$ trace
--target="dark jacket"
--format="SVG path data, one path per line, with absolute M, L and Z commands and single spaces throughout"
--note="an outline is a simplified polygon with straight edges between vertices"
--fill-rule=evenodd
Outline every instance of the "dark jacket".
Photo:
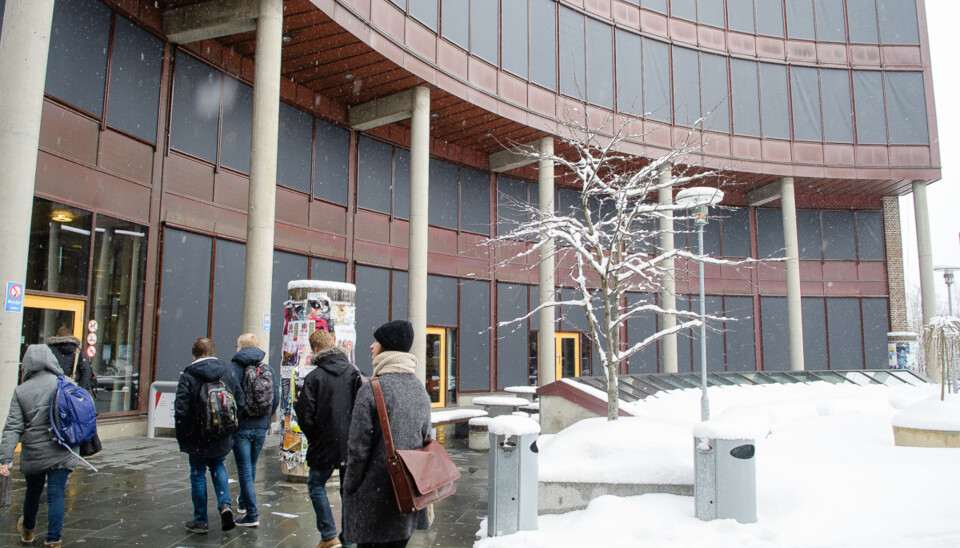
M 65 376 L 74 377 L 74 360 L 80 346 L 80 340 L 72 336 L 63 337 L 48 337 L 45 342 L 53 352 Z M 85 354 L 81 352 L 77 361 L 77 371 L 75 379 L 76 384 L 92 394 L 95 378 L 91 365 Z
M 350 427 L 346 473 L 343 479 L 343 538 L 350 542 L 361 543 L 389 542 L 411 537 L 415 530 L 429 527 L 426 509 L 402 516 L 399 512 L 386 466 L 386 452 L 375 402 L 370 382 L 365 381 L 357 394 Z M 412 373 L 392 373 L 379 376 L 389 419 L 395 449 L 419 449 L 430 437 L 430 400 L 423 383 Z
M 239 416 L 238 429 L 258 429 L 267 430 L 270 424 L 270 420 L 278 408 L 280 401 L 280 385 L 277 373 L 268 366 L 273 384 L 273 401 L 270 414 L 260 417 L 248 417 L 244 412 L 242 407 L 239 408 Z M 248 365 L 256 366 L 262 362 L 265 356 L 264 351 L 256 347 L 244 347 L 234 355 L 228 367 L 242 393 L 242 382 L 245 370 Z
M 347 443 L 351 416 L 356 393 L 361 383 L 360 371 L 351 364 L 341 349 L 336 347 L 316 353 L 310 362 L 317 367 L 305 377 L 303 387 L 294 406 L 299 426 L 308 439 L 306 461 L 311 468 L 338 468 L 345 465 L 347 458 Z
M 30 345 L 22 361 L 23 382 L 15 388 L 0 443 L 0 464 L 11 464 L 17 443 L 21 443 L 20 470 L 26 475 L 33 475 L 57 469 L 74 470 L 78 458 L 56 443 L 50 430 L 49 405 L 51 397 L 57 386 L 57 375 L 64 374 L 50 348 L 43 345 Z
M 227 365 L 219 358 L 212 357 L 198 360 L 187 366 L 180 376 L 175 399 L 175 432 L 181 451 L 189 454 L 208 459 L 226 456 L 233 447 L 233 435 L 218 440 L 209 441 L 202 439 L 199 434 L 201 415 L 200 407 L 201 393 L 204 383 L 222 380 L 230 392 L 234 394 L 238 410 L 243 404 L 243 395 L 233 375 L 228 374 Z

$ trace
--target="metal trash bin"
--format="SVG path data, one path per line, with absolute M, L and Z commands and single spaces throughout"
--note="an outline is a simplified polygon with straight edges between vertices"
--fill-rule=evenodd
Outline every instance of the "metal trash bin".
M 741 523 L 753 523 L 757 521 L 755 441 L 751 439 L 718 439 L 699 437 L 695 435 L 694 441 L 695 465 L 695 503 L 696 517 L 702 520 L 725 519 L 731 518 Z
M 488 427 L 490 444 L 489 461 L 488 520 L 488 536 L 508 535 L 523 530 L 536 530 L 538 515 L 538 473 L 536 441 L 539 436 L 540 428 L 538 423 L 530 418 L 517 416 L 501 416 L 490 420 Z

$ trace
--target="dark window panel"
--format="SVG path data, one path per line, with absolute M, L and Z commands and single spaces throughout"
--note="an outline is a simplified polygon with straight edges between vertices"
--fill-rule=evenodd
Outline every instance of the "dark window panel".
M 460 327 L 460 342 L 461 346 L 459 380 L 460 390 L 479 390 L 488 391 L 490 387 L 490 283 L 485 281 L 476 281 L 460 280 L 461 307 L 471 313 L 462 315 Z
M 727 58 L 723 56 L 703 53 L 701 59 L 702 82 L 708 83 L 702 89 L 702 112 L 706 119 L 703 124 L 704 129 L 726 133 L 730 132 L 729 109 L 729 95 L 727 83 L 728 74 L 727 65 Z
M 753 305 L 753 297 L 726 296 L 724 300 L 725 311 L 724 316 L 731 319 L 724 322 L 726 345 L 726 371 L 756 371 Z
M 884 248 L 885 246 L 883 226 L 883 217 L 881 212 L 877 211 L 861 211 L 856 213 L 857 225 L 858 247 L 859 260 L 884 260 L 885 256 Z
M 886 111 L 889 128 L 889 138 L 890 144 L 928 144 L 928 137 L 927 116 L 923 78 L 923 72 L 884 72 L 886 99 Z
M 669 46 L 662 42 L 644 38 L 643 43 L 643 59 L 644 109 L 650 119 L 669 123 L 671 119 L 671 102 Z
M 710 256 L 721 256 L 721 250 L 720 242 L 721 236 L 721 229 L 716 210 L 711 210 L 710 214 L 715 215 L 712 217 L 708 217 L 708 223 L 704 227 L 704 254 Z M 690 244 L 691 251 L 698 252 L 698 228 L 694 223 L 690 223 L 691 232 L 688 236 Z
M 694 50 L 685 48 L 673 47 L 673 97 L 675 124 L 684 126 L 692 127 L 701 116 L 700 107 L 700 86 L 698 53 Z
M 467 50 L 469 49 L 469 0 L 443 0 L 441 6 L 442 36 L 452 42 Z
M 824 140 L 829 142 L 853 143 L 853 113 L 850 94 L 850 73 L 846 70 L 823 69 L 821 73 L 823 96 Z
M 410 210 L 410 153 L 407 149 L 395 148 L 394 169 L 394 184 L 393 188 L 394 198 L 394 216 L 401 219 L 408 219 Z
M 797 229 L 798 235 L 799 257 L 801 259 L 821 260 L 822 256 L 821 251 L 822 243 L 820 221 L 820 213 L 816 211 L 800 210 L 797 213 Z M 781 246 L 783 240 L 781 235 Z
M 865 368 L 870 369 L 887 369 L 887 332 L 889 332 L 889 322 L 888 301 L 884 298 L 862 298 L 863 318 L 863 337 L 865 360 Z
M 584 35 L 584 16 L 570 9 L 561 6 L 559 13 L 560 67 L 560 93 L 585 101 L 586 83 L 585 50 Z
M 811 371 L 828 370 L 825 305 L 824 299 L 817 297 L 804 297 L 801 299 L 802 317 L 804 369 Z
M 660 13 L 665 14 L 667 13 L 667 0 L 642 0 L 641 4 L 643 8 Z M 631 1 L 631 3 L 637 4 L 637 1 Z
M 183 53 L 178 51 L 176 61 L 171 122 L 171 147 L 211 162 L 217 162 L 217 150 L 221 87 L 221 73 Z
M 459 175 L 457 166 L 438 160 L 430 159 L 429 186 L 429 224 L 454 230 L 458 229 L 458 206 L 459 200 L 458 193 Z
M 391 273 L 391 286 L 392 290 L 391 299 L 392 304 L 391 309 L 391 320 L 403 319 L 407 319 L 408 315 L 409 277 L 408 272 L 404 271 L 394 270 Z
M 184 368 L 192 362 L 191 346 L 198 337 L 206 336 L 209 308 L 211 255 L 212 238 L 173 229 L 167 227 L 164 231 L 161 282 L 161 292 L 157 323 L 156 381 L 176 381 Z
M 811 40 L 815 39 L 814 13 L 813 0 L 786 0 L 787 37 L 791 39 Z
M 31 223 L 27 270 L 25 284 L 26 289 L 74 295 L 86 295 L 89 263 L 90 259 L 90 232 L 92 228 L 92 216 L 91 212 L 38 198 L 34 198 Z
M 122 17 L 116 17 L 113 54 L 111 62 L 110 87 L 111 91 L 108 106 L 107 121 L 110 125 L 151 143 L 156 142 L 158 108 L 161 83 L 161 72 L 163 57 L 163 42 L 148 33 Z M 0 12 L 4 8 L 0 4 Z
M 828 326 L 830 370 L 850 370 L 863 368 L 861 320 L 860 314 L 859 299 L 853 298 L 827 298 L 827 318 Z
M 358 153 L 358 203 L 359 207 L 389 214 L 391 209 L 392 155 L 393 147 L 379 141 L 361 136 L 359 140 Z
M 109 39 L 111 14 L 109 8 L 93 0 L 57 1 L 54 9 L 45 82 L 45 92 L 77 107 L 98 118 L 102 116 L 106 73 L 107 52 Z
M 753 0 L 727 0 L 727 8 L 728 26 L 730 30 L 751 34 L 755 33 L 754 20 L 754 4 Z
M 724 17 L 724 0 L 699 0 L 699 22 L 702 24 L 721 28 L 725 28 Z
M 406 11 L 407 1 L 408 0 L 391 0 L 392 3 L 399 7 L 403 10 Z
M 498 0 L 471 0 L 470 36 L 471 52 L 481 58 L 495 65 L 499 65 L 498 44 Z
M 821 122 L 821 105 L 819 92 L 818 69 L 794 66 L 790 68 L 791 82 L 791 92 L 793 115 L 794 139 L 809 141 L 823 141 Z
M 856 250 L 854 215 L 852 211 L 826 211 L 822 213 L 823 223 L 823 239 L 824 259 L 829 260 L 853 260 L 857 259 Z
M 686 329 L 677 333 L 678 363 L 678 372 L 684 373 L 693 371 L 692 362 L 692 353 L 691 349 L 692 339 L 694 329 Z M 691 297 L 684 295 L 676 295 L 676 309 L 682 311 L 691 311 L 690 304 Z M 682 317 L 677 317 L 678 323 L 685 321 L 688 318 Z
M 5 1 L 7 0 L 0 0 L 0 29 L 2 29 L 2 25 L 5 8 Z M 2 33 L 0 33 L 0 36 L 2 36 Z
M 745 208 L 740 209 L 726 210 L 721 213 L 723 216 L 721 228 L 722 232 L 723 255 L 727 257 L 750 257 L 751 253 L 750 248 L 750 237 L 749 210 Z
M 786 297 L 760 297 L 761 309 L 762 353 L 763 362 L 762 371 L 785 371 L 790 370 L 789 342 L 789 334 L 787 322 L 787 308 Z
M 766 63 L 760 63 L 761 100 L 762 126 L 763 137 L 789 139 L 790 135 L 790 116 L 787 95 L 787 74 L 785 66 Z
M 853 71 L 854 104 L 856 116 L 857 139 L 859 144 L 886 144 L 887 140 L 886 127 L 886 117 L 884 108 L 883 95 L 882 76 L 880 72 L 872 71 Z
M 851 43 L 866 44 L 878 44 L 878 24 L 875 0 L 848 0 L 846 2 Z
M 502 68 L 524 79 L 528 78 L 528 0 L 508 0 L 502 3 L 502 50 L 507 53 L 502 60 Z
M 919 38 L 918 21 L 915 0 L 878 0 L 881 43 L 886 44 L 900 44 L 915 45 L 920 43 Z
M 827 42 L 835 42 L 846 43 L 846 35 L 843 0 L 816 0 L 817 40 Z
M 272 290 L 270 344 L 268 363 L 272 365 L 275 374 L 279 375 L 282 352 L 283 326 L 285 311 L 284 303 L 289 297 L 287 286 L 290 281 L 309 279 L 308 267 L 310 258 L 297 254 L 274 250 L 273 257 Z
M 337 282 L 342 282 L 346 280 L 346 264 L 342 262 L 318 258 L 311 258 L 311 269 L 310 278 L 314 280 L 332 281 Z
M 461 172 L 461 193 L 462 211 L 461 226 L 462 230 L 486 235 L 490 235 L 490 179 L 489 174 L 462 167 Z
M 456 278 L 443 276 L 429 275 L 427 282 L 427 314 L 427 324 L 431 326 L 458 326 L 458 287 Z
M 557 83 L 556 66 L 557 25 L 556 18 L 557 3 L 550 0 L 531 0 L 530 72 L 531 81 L 550 90 L 556 90 Z
M 249 173 L 250 163 L 253 98 L 253 87 L 225 75 L 223 89 L 223 109 L 224 113 L 220 139 L 220 165 L 245 173 Z
M 279 112 L 279 132 L 277 158 L 277 184 L 310 194 L 311 164 L 311 154 L 313 135 L 313 118 L 308 114 L 285 103 L 280 103 Z
M 527 344 L 528 336 L 527 321 L 497 327 L 497 389 L 509 386 L 532 384 L 528 378 L 527 365 Z M 502 323 L 521 317 L 528 312 L 527 286 L 514 284 L 498 283 L 497 290 L 497 322 Z
M 435 32 L 438 30 L 438 0 L 409 0 L 409 14 L 421 22 Z
M 243 333 L 242 326 L 242 314 L 237 313 L 242 309 L 244 297 L 246 248 L 244 244 L 220 239 L 216 239 L 213 305 L 211 324 L 211 337 L 218 351 L 218 356 L 225 361 L 229 361 L 234 351 L 238 336 Z M 282 315 L 278 320 L 282 329 Z
M 390 271 L 386 269 L 357 265 L 355 275 L 357 291 L 356 296 L 356 319 L 355 323 L 357 338 L 356 342 L 355 363 L 364 375 L 369 376 L 372 372 L 372 360 L 370 354 L 366 349 L 373 341 L 373 334 L 377 327 L 388 321 L 390 310 Z
M 756 4 L 757 16 L 757 26 L 758 34 L 768 36 L 781 38 L 784 36 L 783 5 L 779 0 L 758 0 Z
M 756 62 L 737 59 L 731 59 L 731 92 L 733 104 L 733 128 L 735 134 L 760 137 L 760 109 L 758 79 L 758 70 Z
M 608 25 L 592 19 L 587 19 L 587 32 L 588 84 L 588 102 L 612 109 L 614 101 L 614 80 L 612 40 L 612 27 Z
M 616 34 L 616 57 L 617 107 L 620 112 L 632 114 L 638 116 L 642 116 L 644 112 L 642 99 L 643 91 L 642 68 L 640 63 L 642 38 L 638 35 L 617 29 Z
M 781 210 L 777 209 L 756 209 L 757 227 L 758 253 L 758 259 L 766 259 L 784 256 L 784 242 Z
M 726 370 L 724 346 L 723 322 L 707 319 L 706 340 L 707 368 L 708 373 Z M 697 372 L 701 371 L 701 350 L 700 341 L 701 331 L 699 327 L 692 331 L 692 354 L 693 370 Z M 705 313 L 709 316 L 721 316 L 723 312 L 723 302 L 722 297 L 705 295 Z M 698 294 L 690 297 L 691 310 L 699 315 L 700 299 Z
M 316 118 L 315 123 L 316 135 L 314 145 L 314 197 L 342 205 L 347 205 L 348 195 L 348 172 L 350 141 L 350 135 L 349 131 L 323 121 Z
M 586 312 L 580 306 L 560 306 L 561 322 L 561 329 L 564 331 L 575 331 L 589 333 L 590 329 L 589 323 Z M 582 296 L 579 291 L 571 288 L 560 288 L 560 299 L 565 301 L 580 300 Z
M 670 13 L 672 17 L 694 22 L 697 22 L 697 11 L 696 0 L 671 0 Z
M 644 340 L 653 335 L 657 332 L 657 315 L 652 310 L 635 315 L 627 321 L 627 343 L 631 346 Z M 629 374 L 655 373 L 659 372 L 657 349 L 657 343 L 655 340 L 628 358 Z M 645 303 L 656 304 L 656 294 L 627 293 L 627 307 L 633 307 Z
M 521 206 L 527 202 L 527 182 L 502 176 L 498 176 L 497 220 L 498 224 L 497 231 L 498 235 L 504 235 L 515 229 L 522 223 L 526 221 L 527 217 Z

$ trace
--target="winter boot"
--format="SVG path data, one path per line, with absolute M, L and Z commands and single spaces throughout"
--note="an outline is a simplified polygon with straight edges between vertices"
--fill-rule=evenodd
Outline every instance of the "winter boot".
M 21 537 L 21 541 L 25 544 L 29 544 L 33 543 L 34 539 L 34 533 L 36 526 L 32 529 L 26 529 L 23 525 L 23 519 L 22 515 L 19 519 L 17 526 L 18 531 Z

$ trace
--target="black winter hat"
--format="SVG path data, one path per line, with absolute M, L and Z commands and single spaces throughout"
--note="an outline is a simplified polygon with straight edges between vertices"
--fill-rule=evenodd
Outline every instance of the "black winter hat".
M 393 351 L 408 352 L 412 346 L 414 335 L 413 325 L 409 322 L 404 320 L 395 320 L 382 325 L 375 330 L 374 335 L 375 340 L 379 342 L 384 351 Z

